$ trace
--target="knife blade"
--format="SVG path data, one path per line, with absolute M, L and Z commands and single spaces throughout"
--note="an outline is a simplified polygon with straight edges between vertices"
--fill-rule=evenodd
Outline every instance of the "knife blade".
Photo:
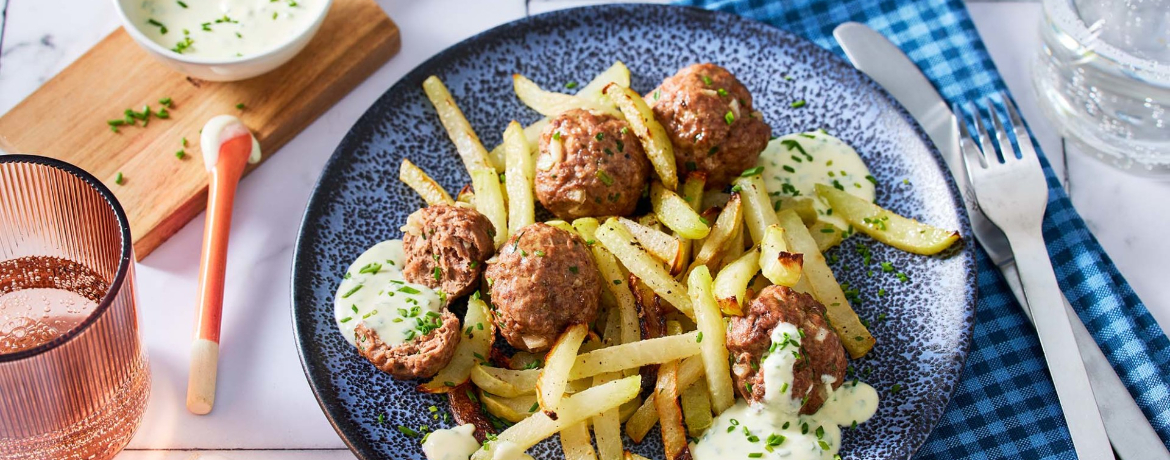
M 863 24 L 848 21 L 834 29 L 834 36 L 853 65 L 874 80 L 903 105 L 924 130 L 941 153 L 959 189 L 970 218 L 973 233 L 1002 273 L 1013 294 L 1031 321 L 1031 313 L 1023 293 L 1012 253 L 1002 232 L 980 211 L 968 178 L 959 145 L 956 119 L 946 103 L 918 67 L 896 46 L 879 33 Z M 1071 320 L 1079 351 L 1089 374 L 1090 384 L 1115 453 L 1121 460 L 1170 460 L 1170 453 L 1150 424 L 1082 322 Z M 1079 318 L 1067 300 L 1063 300 L 1071 318 Z

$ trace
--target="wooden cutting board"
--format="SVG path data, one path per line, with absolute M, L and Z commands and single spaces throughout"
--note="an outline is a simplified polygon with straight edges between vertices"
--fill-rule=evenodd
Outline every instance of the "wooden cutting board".
M 81 167 L 103 181 L 113 191 L 129 216 L 136 255 L 141 260 L 205 208 L 209 181 L 201 156 L 198 132 L 207 120 L 218 114 L 235 114 L 253 130 L 261 145 L 265 160 L 394 55 L 400 48 L 399 30 L 373 0 L 336 0 L 314 39 L 290 62 L 267 74 L 240 82 L 208 82 L 181 75 L 152 58 L 135 43 L 123 29 L 118 29 L 0 118 L 0 148 L 10 153 L 28 153 L 54 157 Z M 151 118 L 147 126 L 120 127 L 118 134 L 111 131 L 106 120 L 122 118 L 124 109 L 160 108 L 159 99 L 170 97 L 173 102 L 168 119 Z M 187 153 L 184 160 L 175 155 L 181 148 Z M 115 182 L 121 172 L 121 185 Z

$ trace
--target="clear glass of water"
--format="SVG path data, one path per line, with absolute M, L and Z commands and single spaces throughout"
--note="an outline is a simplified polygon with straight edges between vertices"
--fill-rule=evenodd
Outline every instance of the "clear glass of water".
M 0 460 L 109 459 L 119 452 L 129 441 L 141 421 L 151 385 L 146 352 L 141 339 L 140 316 L 137 309 L 130 228 L 125 213 L 110 191 L 90 174 L 61 161 L 29 155 L 0 155 Z
M 1077 144 L 1080 149 L 1124 170 L 1139 174 L 1170 178 L 1170 126 L 1167 122 L 1166 110 L 1170 103 L 1170 0 L 1043 0 L 1044 20 L 1041 26 L 1042 50 L 1033 65 L 1033 83 L 1042 108 L 1066 138 Z

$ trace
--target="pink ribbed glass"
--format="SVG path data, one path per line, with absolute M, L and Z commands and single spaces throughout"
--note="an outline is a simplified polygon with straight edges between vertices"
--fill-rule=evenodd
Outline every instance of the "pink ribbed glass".
M 28 155 L 0 155 L 0 459 L 108 459 L 124 448 L 138 426 L 148 399 L 150 380 L 146 351 L 142 344 L 133 273 L 133 254 L 127 217 L 109 189 L 81 169 L 56 160 Z

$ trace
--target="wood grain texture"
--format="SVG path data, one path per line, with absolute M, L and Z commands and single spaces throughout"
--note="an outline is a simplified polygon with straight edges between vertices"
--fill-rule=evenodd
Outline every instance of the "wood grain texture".
M 209 82 L 186 77 L 148 56 L 122 28 L 115 31 L 0 119 L 0 147 L 8 152 L 37 154 L 62 159 L 85 169 L 111 187 L 128 214 L 138 260 L 146 256 L 206 207 L 208 176 L 200 156 L 199 131 L 208 118 L 221 114 L 235 114 L 256 133 L 265 160 L 395 54 L 400 48 L 399 30 L 373 0 L 335 0 L 327 18 L 309 45 L 289 63 L 265 75 L 239 82 Z M 146 104 L 157 110 L 162 97 L 174 100 L 169 119 L 151 118 L 148 126 L 126 126 L 112 133 L 105 120 L 121 118 L 126 107 L 140 112 Z M 175 158 L 184 137 L 188 142 L 185 159 Z M 124 176 L 121 185 L 114 183 L 119 172 Z

